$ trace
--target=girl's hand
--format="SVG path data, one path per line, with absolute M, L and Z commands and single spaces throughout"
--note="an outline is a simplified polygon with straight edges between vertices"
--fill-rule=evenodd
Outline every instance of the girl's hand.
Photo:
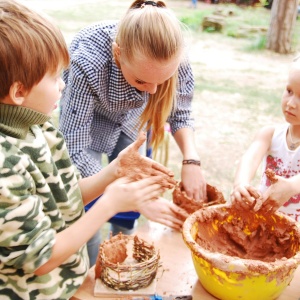
M 105 190 L 100 202 L 107 201 L 112 209 L 117 213 L 119 212 L 134 211 L 134 210 L 139 211 L 146 205 L 150 202 L 158 198 L 160 194 L 164 192 L 164 190 L 159 183 L 163 178 L 160 176 L 154 176 L 146 178 L 137 181 L 132 181 L 132 179 L 124 177 L 118 179 L 109 185 Z
M 142 214 L 148 219 L 152 221 L 157 222 L 177 230 L 181 229 L 184 221 L 189 215 L 182 209 L 176 205 L 172 202 L 161 197 L 153 201 L 147 203 L 138 211 Z
M 272 183 L 264 193 L 262 196 L 262 199 L 264 203 L 264 205 L 267 205 L 272 206 L 272 210 L 275 211 L 292 197 L 300 192 L 294 187 L 299 186 L 299 185 L 296 180 L 295 180 L 297 176 L 293 178 L 293 177 L 289 178 L 289 179 L 276 175 L 274 177 L 274 183 Z
M 238 209 L 244 209 L 248 210 L 249 209 L 253 209 L 257 210 L 260 208 L 254 207 L 258 205 L 257 200 L 260 199 L 259 203 L 261 203 L 261 194 L 257 189 L 252 186 L 248 184 L 240 184 L 235 186 L 233 191 L 231 193 L 230 197 L 232 206 L 233 206 Z
M 122 151 L 118 154 L 117 161 L 118 166 L 117 169 L 117 177 L 125 177 L 129 178 L 134 181 L 144 178 L 152 176 L 161 176 L 161 186 L 167 188 L 173 188 L 176 183 L 173 172 L 172 172 L 162 165 L 158 163 L 153 160 L 141 155 L 138 151 L 141 145 L 145 142 L 146 138 L 146 134 L 144 132 L 140 132 L 137 140 Z

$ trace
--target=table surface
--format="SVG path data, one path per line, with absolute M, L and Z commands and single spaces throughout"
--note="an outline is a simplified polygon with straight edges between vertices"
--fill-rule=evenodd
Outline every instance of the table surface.
M 149 243 L 153 243 L 158 250 L 159 248 L 162 265 L 158 270 L 156 291 L 157 295 L 167 296 L 170 295 L 192 295 L 195 300 L 199 299 L 204 300 L 215 300 L 215 298 L 204 289 L 199 281 L 195 270 L 193 264 L 190 251 L 183 241 L 181 233 L 173 230 L 169 228 L 153 222 L 147 222 L 138 228 L 135 234 Z M 119 296 L 107 298 L 97 297 L 94 296 L 94 287 L 95 283 L 94 274 L 94 267 L 92 267 L 89 272 L 88 276 L 80 288 L 71 300 L 94 300 L 105 299 L 109 300 L 121 298 Z M 276 300 L 300 300 L 300 267 L 295 272 L 294 277 L 290 284 Z

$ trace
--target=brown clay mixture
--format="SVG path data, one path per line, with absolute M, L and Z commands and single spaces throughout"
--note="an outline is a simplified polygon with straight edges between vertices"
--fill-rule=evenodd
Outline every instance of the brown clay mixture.
M 249 188 L 249 192 L 252 197 L 253 201 L 249 202 L 247 199 L 243 199 L 241 202 L 237 201 L 233 203 L 232 204 L 237 211 L 238 209 L 241 214 L 245 210 L 252 210 L 256 212 L 260 211 L 259 212 L 264 215 L 268 214 L 274 214 L 276 210 L 278 210 L 279 206 L 278 202 L 274 200 L 269 198 L 264 201 L 254 188 Z M 274 175 L 276 175 L 274 171 L 270 169 L 266 169 L 265 173 L 271 184 L 273 184 L 277 182 L 277 180 Z
M 182 183 L 178 183 L 180 184 L 177 184 L 173 192 L 173 202 L 180 207 L 185 210 L 189 214 L 190 214 L 201 208 L 212 205 L 217 204 L 225 203 L 226 202 L 224 197 L 222 193 L 215 187 L 208 184 L 207 183 L 206 189 L 207 187 L 207 200 L 205 201 L 197 201 L 193 199 L 188 197 L 183 189 Z
M 122 237 L 122 235 L 117 235 L 115 238 L 108 241 L 104 241 L 100 246 L 97 259 L 96 261 L 95 270 L 95 278 L 100 278 L 101 273 L 102 269 L 102 261 L 103 257 L 109 262 L 113 264 L 122 263 L 124 262 L 128 255 L 127 254 L 127 249 L 126 245 L 127 243 Z M 100 248 L 103 252 L 102 257 L 101 255 Z
M 167 168 L 157 163 L 153 160 L 145 157 L 139 154 L 138 149 L 143 143 L 146 139 L 146 135 L 144 132 L 140 132 L 138 137 L 136 146 L 132 145 L 129 146 L 130 149 L 126 152 L 126 155 L 122 154 L 122 151 L 119 155 L 119 160 L 118 177 L 126 177 L 131 179 L 135 181 L 148 177 L 153 176 L 157 176 L 157 181 L 161 186 L 169 189 L 175 187 L 176 181 L 174 178 L 174 173 Z
M 242 213 L 231 207 L 224 209 L 215 209 L 211 206 L 209 210 L 203 209 L 199 215 L 199 224 L 198 233 L 196 241 L 199 245 L 212 252 L 217 252 L 231 256 L 236 256 L 240 258 L 247 259 L 259 260 L 267 262 L 273 262 L 284 257 L 291 258 L 300 248 L 300 237 L 295 224 L 290 222 L 278 215 L 270 215 L 264 216 L 253 211 L 249 210 Z
M 198 232 L 197 243 L 203 247 L 213 252 L 219 252 L 231 256 L 236 256 L 245 259 L 250 259 L 259 260 L 267 262 L 273 262 L 277 259 L 290 258 L 295 255 L 296 252 L 300 250 L 300 239 L 299 232 L 295 223 L 290 221 L 279 214 L 275 214 L 273 209 L 270 209 L 270 204 L 267 199 L 266 204 L 261 202 L 255 202 L 255 206 L 259 203 L 259 209 L 253 209 L 237 205 L 237 203 L 222 209 L 211 209 L 207 211 L 203 209 L 199 219 L 200 223 Z M 272 183 L 277 182 L 274 178 L 275 175 L 273 171 L 267 170 L 266 174 Z M 252 194 L 256 201 L 260 199 L 259 194 Z

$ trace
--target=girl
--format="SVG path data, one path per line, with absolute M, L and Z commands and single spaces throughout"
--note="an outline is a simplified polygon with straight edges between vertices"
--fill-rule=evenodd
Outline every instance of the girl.
M 232 201 L 243 201 L 243 197 L 251 203 L 254 202 L 249 193 L 253 188 L 250 184 L 261 162 L 263 162 L 263 174 L 260 185 L 259 192 L 264 192 L 271 185 L 265 174 L 266 169 L 272 169 L 278 175 L 287 178 L 292 177 L 300 173 L 300 61 L 298 56 L 293 62 L 290 69 L 286 88 L 283 93 L 281 103 L 282 110 L 286 123 L 278 125 L 264 127 L 259 131 L 254 140 L 240 161 L 235 178 L 234 187 L 231 197 Z M 290 198 L 286 202 L 278 199 L 278 191 L 273 191 L 280 184 L 275 184 L 266 195 L 276 193 L 276 200 L 282 205 L 279 210 L 295 219 L 296 221 L 300 221 L 300 194 L 294 195 Z

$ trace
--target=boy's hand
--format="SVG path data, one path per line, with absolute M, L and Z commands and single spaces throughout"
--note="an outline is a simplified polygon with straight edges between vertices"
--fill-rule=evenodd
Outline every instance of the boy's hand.
M 141 145 L 145 142 L 146 138 L 146 134 L 144 132 L 140 132 L 137 140 L 119 153 L 117 160 L 118 162 L 117 177 L 125 177 L 129 178 L 134 181 L 140 180 L 140 179 L 152 176 L 160 176 L 161 180 L 159 183 L 162 187 L 169 188 L 173 188 L 176 183 L 173 172 L 172 172 L 162 165 L 158 163 L 153 160 L 141 155 L 138 151 Z
M 120 212 L 133 211 L 139 211 L 146 205 L 150 202 L 157 199 L 164 190 L 158 182 L 159 182 L 163 179 L 159 176 L 154 176 L 146 178 L 137 181 L 133 181 L 129 178 L 123 177 L 116 180 L 108 186 L 105 190 L 100 202 L 104 201 L 108 201 L 111 207 L 113 207 L 116 213 Z
M 159 197 L 158 199 L 147 203 L 138 211 L 142 214 L 148 219 L 152 221 L 157 222 L 177 230 L 181 229 L 185 219 L 188 217 L 188 213 L 172 202 L 166 199 Z

